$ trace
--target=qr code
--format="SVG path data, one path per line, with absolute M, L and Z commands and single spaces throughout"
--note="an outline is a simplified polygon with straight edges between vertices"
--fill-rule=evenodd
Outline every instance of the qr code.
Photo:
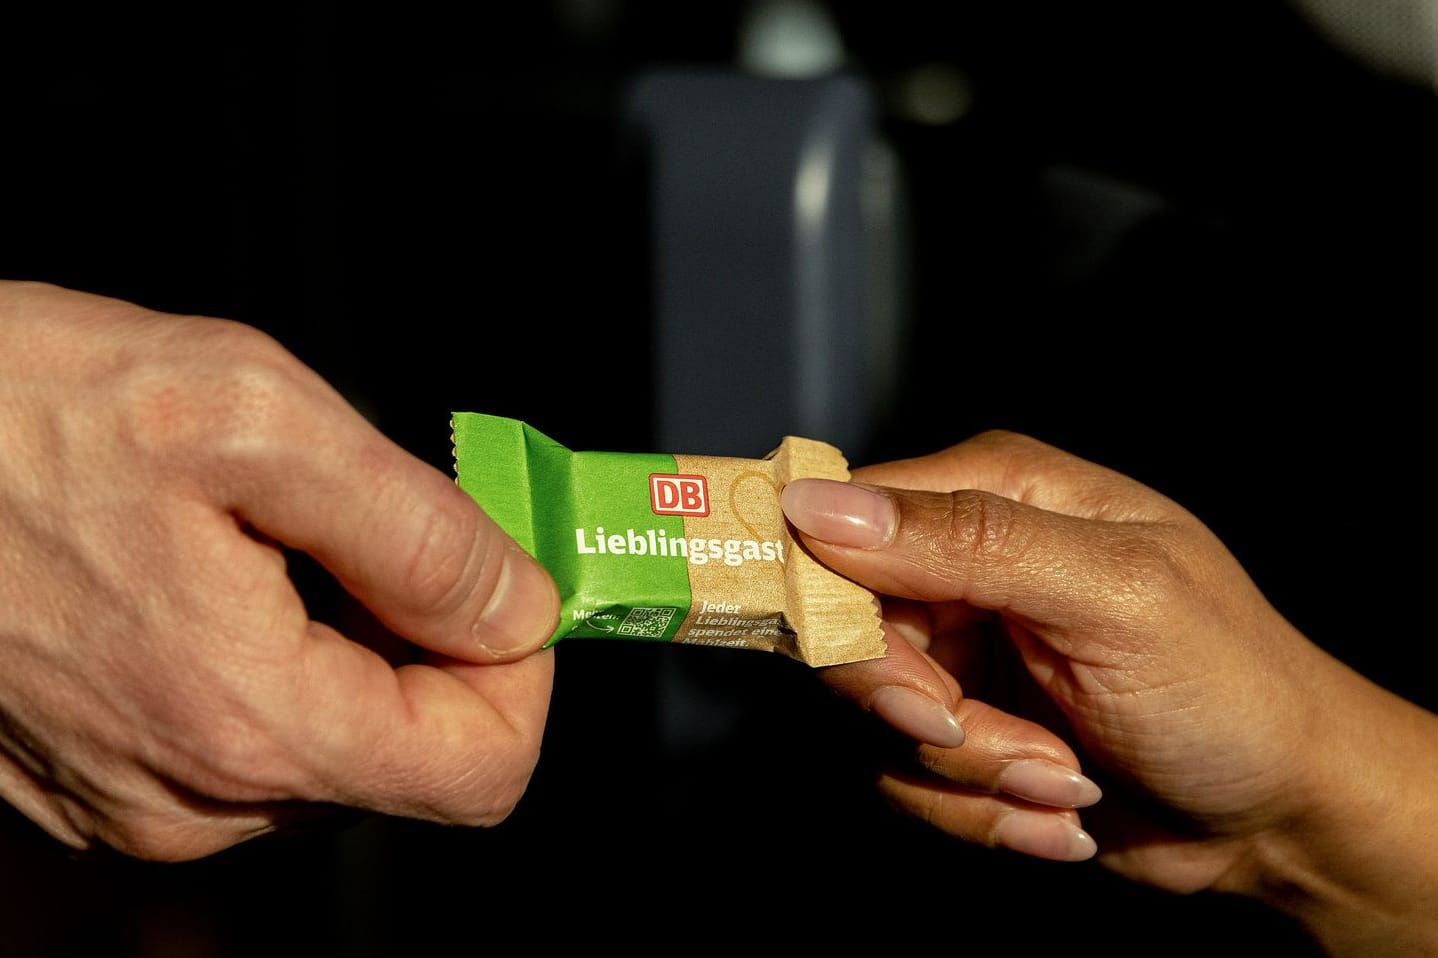
M 677 609 L 670 607 L 662 608 L 635 608 L 629 611 L 617 629 L 617 634 L 645 638 L 662 638 Z

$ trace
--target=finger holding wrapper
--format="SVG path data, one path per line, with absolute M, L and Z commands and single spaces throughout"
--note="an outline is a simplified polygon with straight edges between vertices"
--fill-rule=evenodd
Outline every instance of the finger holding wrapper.
M 549 644 L 564 638 L 614 638 L 775 651 L 816 667 L 883 657 L 885 650 L 878 610 L 871 592 L 818 563 L 794 539 L 780 507 L 778 494 L 789 480 L 808 477 L 848 480 L 848 464 L 837 448 L 818 441 L 789 436 L 765 459 L 569 450 L 522 421 L 472 412 L 454 412 L 451 419 L 457 482 L 507 533 L 549 570 L 560 590 L 561 621 Z

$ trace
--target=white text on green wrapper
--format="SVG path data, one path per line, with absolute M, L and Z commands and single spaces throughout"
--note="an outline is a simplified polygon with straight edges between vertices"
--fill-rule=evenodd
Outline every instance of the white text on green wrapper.
M 687 559 L 690 564 L 701 565 L 713 561 L 736 567 L 752 560 L 784 563 L 783 543 L 777 540 L 729 539 L 671 536 L 660 530 L 650 529 L 639 531 L 631 528 L 622 533 L 605 533 L 604 527 L 598 526 L 591 532 L 576 527 L 576 552 L 581 555 L 624 555 Z

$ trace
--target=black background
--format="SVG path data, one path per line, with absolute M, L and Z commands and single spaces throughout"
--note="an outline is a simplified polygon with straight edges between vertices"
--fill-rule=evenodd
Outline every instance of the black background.
M 1022 430 L 1135 476 L 1185 504 L 1224 538 L 1279 609 L 1312 638 L 1387 686 L 1431 707 L 1428 452 L 1438 164 L 1438 105 L 1433 94 L 1368 69 L 1327 43 L 1281 2 L 831 5 L 852 60 L 884 104 L 910 69 L 935 62 L 959 68 L 972 84 L 973 108 L 953 124 L 926 126 L 885 107 L 882 131 L 900 159 L 909 196 L 913 339 L 897 408 L 868 450 L 846 450 L 855 464 L 935 450 L 990 426 Z M 652 64 L 731 64 L 740 6 L 655 3 L 412 5 L 374 12 L 306 1 L 283 6 L 210 4 L 180 13 L 129 6 L 0 20 L 0 276 L 51 281 L 168 310 L 238 318 L 272 332 L 413 453 L 449 471 L 448 412 L 468 408 L 525 419 L 571 448 L 651 451 L 653 394 L 641 372 L 598 386 L 585 369 L 640 369 L 651 343 L 642 190 L 617 147 L 617 100 L 626 79 Z M 1303 946 L 1283 922 L 1236 901 L 1162 896 L 1115 880 L 1091 864 L 1052 865 L 950 843 L 880 807 L 860 755 L 871 730 L 787 659 L 717 650 L 597 644 L 559 647 L 555 699 L 541 765 L 519 812 L 485 832 L 374 818 L 253 843 L 201 862 L 167 865 L 73 856 L 12 814 L 0 839 L 0 952 L 22 955 L 443 954 L 564 941 L 658 948 L 704 943 L 974 947 L 993 939 L 1016 951 L 1091 942 L 1116 954 Z M 660 722 L 665 661 L 706 674 L 728 732 L 701 747 L 676 744 Z M 1101 199 L 1137 196 L 1147 215 L 1127 222 Z M 580 29 L 580 9 L 609 14 Z

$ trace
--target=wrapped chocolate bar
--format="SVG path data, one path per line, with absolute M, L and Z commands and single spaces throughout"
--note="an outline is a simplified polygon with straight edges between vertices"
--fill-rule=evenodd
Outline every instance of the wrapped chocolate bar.
M 794 540 L 779 504 L 779 492 L 789 480 L 804 477 L 848 479 L 847 463 L 836 448 L 818 441 L 788 436 L 764 459 L 634 453 L 572 451 L 519 420 L 460 411 L 451 416 L 457 483 L 556 578 L 562 600 L 561 621 L 550 643 L 572 637 L 609 638 L 722 646 L 777 652 L 816 667 L 880 657 L 885 651 L 876 602 L 870 592 L 819 564 Z

